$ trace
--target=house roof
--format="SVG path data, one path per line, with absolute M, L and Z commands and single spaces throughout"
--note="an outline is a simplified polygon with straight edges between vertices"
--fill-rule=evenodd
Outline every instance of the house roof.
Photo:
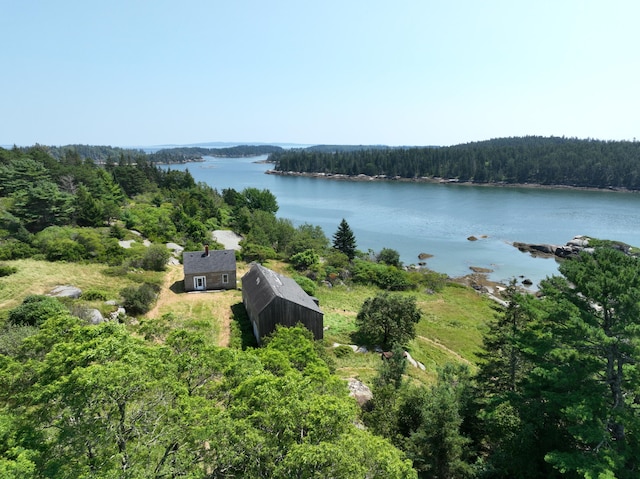
M 293 279 L 283 276 L 259 264 L 254 264 L 250 270 L 242 277 L 242 289 L 246 292 L 256 311 L 261 311 L 276 297 L 282 298 L 322 314 L 322 312 L 312 297 L 307 294 Z
M 187 252 L 183 252 L 183 258 L 184 274 L 201 274 L 217 271 L 231 271 L 236 269 L 236 260 L 234 250 L 209 250 L 208 255 L 203 251 Z

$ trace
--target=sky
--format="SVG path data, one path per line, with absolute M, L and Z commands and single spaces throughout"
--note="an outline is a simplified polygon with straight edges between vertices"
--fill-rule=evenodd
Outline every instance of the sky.
M 121 146 L 184 145 L 208 142 L 326 144 L 451 145 L 502 137 L 534 135 L 633 141 L 640 133 L 640 3 L 636 0 L 338 0 L 309 1 L 299 0 L 0 0 L 0 145 L 52 145 L 83 144 Z

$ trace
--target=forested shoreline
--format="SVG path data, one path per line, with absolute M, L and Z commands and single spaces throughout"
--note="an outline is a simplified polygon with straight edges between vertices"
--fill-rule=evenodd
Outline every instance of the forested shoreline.
M 351 178 L 361 175 L 383 179 L 396 179 L 465 182 L 476 184 L 535 184 L 545 186 L 562 186 L 588 188 L 640 190 L 640 141 L 616 141 L 584 140 L 568 138 L 531 136 L 516 138 L 505 138 L 445 147 L 418 147 L 320 151 L 309 149 L 291 149 L 271 154 L 268 160 L 274 163 L 274 171 L 284 174 L 295 173 L 326 175 L 342 175 Z

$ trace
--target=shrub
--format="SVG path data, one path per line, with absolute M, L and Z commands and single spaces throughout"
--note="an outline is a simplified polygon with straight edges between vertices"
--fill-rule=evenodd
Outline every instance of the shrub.
M 138 287 L 132 286 L 123 289 L 120 293 L 123 298 L 123 306 L 129 314 L 135 315 L 144 314 L 150 310 L 156 298 L 159 288 L 156 284 L 144 283 Z
M 9 356 L 15 356 L 20 350 L 22 340 L 37 333 L 39 328 L 33 326 L 15 325 L 8 325 L 0 330 L 0 353 Z
M 114 223 L 110 228 L 109 233 L 110 237 L 115 238 L 118 240 L 123 240 L 125 237 L 126 233 L 126 229 L 116 223 Z
M 256 261 L 263 262 L 270 259 L 277 259 L 277 254 L 273 248 L 259 245 L 254 243 L 248 243 L 243 246 L 241 252 L 244 260 L 247 262 Z
M 377 254 L 376 258 L 379 263 L 382 263 L 399 268 L 403 265 L 400 261 L 400 257 L 399 252 L 393 249 L 389 248 L 384 248 Z
M 294 268 L 301 271 L 307 269 L 311 268 L 319 263 L 319 256 L 313 249 L 308 249 L 304 251 L 291 256 L 290 261 Z
M 171 253 L 166 246 L 159 244 L 153 244 L 147 248 L 147 250 L 141 259 L 140 266 L 144 269 L 150 271 L 165 271 L 167 263 L 171 255 Z
M 354 353 L 353 349 L 350 346 L 346 345 L 339 345 L 333 349 L 334 355 L 338 358 L 343 358 L 350 355 Z
M 107 300 L 107 294 L 103 291 L 94 289 L 90 289 L 82 293 L 81 297 L 83 300 L 90 301 L 103 301 Z
M 11 260 L 29 258 L 36 254 L 38 250 L 30 245 L 30 244 L 15 240 L 9 240 L 0 244 L 0 260 Z
M 296 283 L 309 295 L 311 296 L 315 295 L 316 289 L 316 284 L 310 279 L 304 276 L 297 275 L 293 277 L 293 278 Z
M 9 265 L 1 264 L 0 265 L 0 277 L 3 277 L 8 276 L 17 272 L 17 268 Z
M 9 312 L 8 320 L 10 324 L 16 325 L 37 326 L 49 318 L 68 312 L 64 305 L 55 298 L 43 295 L 29 295 L 24 299 L 22 304 Z

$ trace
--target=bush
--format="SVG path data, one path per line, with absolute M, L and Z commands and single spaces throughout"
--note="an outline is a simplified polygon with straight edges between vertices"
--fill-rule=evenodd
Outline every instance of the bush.
M 389 266 L 385 264 L 377 263 L 373 263 L 363 260 L 355 260 L 353 268 L 353 280 L 358 283 L 365 284 L 372 284 L 384 289 L 392 291 L 398 291 L 412 289 L 415 285 L 410 280 L 408 273 L 393 266 Z
M 153 244 L 147 248 L 147 250 L 141 259 L 140 266 L 144 269 L 150 271 L 165 271 L 168 260 L 171 256 L 171 253 L 165 245 L 157 244 Z
M 400 261 L 400 257 L 399 252 L 393 249 L 389 248 L 384 248 L 377 254 L 376 258 L 379 263 L 382 263 L 399 268 L 403 265 Z
M 244 260 L 247 262 L 256 261 L 263 262 L 270 259 L 277 259 L 277 254 L 273 248 L 259 245 L 254 243 L 249 243 L 244 245 L 243 246 L 241 252 Z
M 296 283 L 310 296 L 314 296 L 316 291 L 316 284 L 310 279 L 304 276 L 297 275 L 293 277 L 293 278 Z
M 122 290 L 120 293 L 123 299 L 123 306 L 126 310 L 128 314 L 135 315 L 144 314 L 150 310 L 156 298 L 159 288 L 156 284 L 144 283 L 138 287 L 130 286 Z
M 294 268 L 301 271 L 311 268 L 319 263 L 319 256 L 313 249 L 308 249 L 304 251 L 291 256 L 290 261 Z
M 110 237 L 114 238 L 118 240 L 123 240 L 125 237 L 126 233 L 126 229 L 116 223 L 114 223 L 110 228 L 109 233 Z
M 0 265 L 0 277 L 3 277 L 8 276 L 17 272 L 17 268 L 9 265 L 1 264 Z
M 0 244 L 0 260 L 11 260 L 29 258 L 38 252 L 38 250 L 30 245 L 30 244 L 15 240 L 10 240 Z
M 346 345 L 339 345 L 333 349 L 334 355 L 338 358 L 343 358 L 350 355 L 354 353 L 353 349 L 350 346 Z
M 39 328 L 33 326 L 13 325 L 8 325 L 0 330 L 0 354 L 11 356 L 17 355 L 20 350 L 22 340 L 37 333 Z
M 94 289 L 90 289 L 82 293 L 81 298 L 82 299 L 88 301 L 103 301 L 107 300 L 107 294 L 103 291 Z
M 9 312 L 8 322 L 13 325 L 38 326 L 47 319 L 68 312 L 64 305 L 55 298 L 43 295 L 29 295 L 24 299 L 22 304 Z

